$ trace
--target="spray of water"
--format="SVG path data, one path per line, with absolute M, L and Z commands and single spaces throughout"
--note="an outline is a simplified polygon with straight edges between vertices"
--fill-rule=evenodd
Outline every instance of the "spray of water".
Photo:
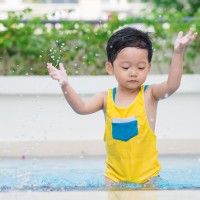
M 50 57 L 50 61 L 47 62 L 54 64 L 53 65 L 53 66 L 57 67 L 60 62 L 61 59 L 64 52 L 64 49 L 65 43 L 60 43 L 57 39 L 56 42 L 56 46 L 51 48 L 50 50 L 49 48 L 48 55 Z M 43 52 L 44 54 L 43 50 L 40 56 L 38 56 L 42 59 L 43 57 Z M 44 61 L 44 65 L 46 63 L 48 63 Z

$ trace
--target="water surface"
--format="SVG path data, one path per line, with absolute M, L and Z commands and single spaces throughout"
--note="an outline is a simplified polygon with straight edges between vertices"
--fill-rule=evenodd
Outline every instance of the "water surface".
M 162 164 L 162 169 L 160 173 L 160 178 L 156 179 L 151 186 L 139 184 L 120 184 L 116 185 L 112 188 L 105 187 L 103 174 L 105 169 L 105 157 L 101 156 L 96 157 L 90 156 L 65 157 L 45 158 L 4 158 L 0 158 L 0 192 L 11 191 L 24 191 L 28 190 L 35 191 L 55 191 L 92 190 L 105 190 L 109 189 L 126 190 L 138 190 L 143 189 L 160 190 L 195 189 L 200 189 L 200 155 L 180 156 L 168 156 L 160 156 L 160 161 Z

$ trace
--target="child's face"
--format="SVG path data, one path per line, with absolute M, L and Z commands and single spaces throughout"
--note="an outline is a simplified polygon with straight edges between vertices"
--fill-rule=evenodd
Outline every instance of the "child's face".
M 140 87 L 144 82 L 145 81 L 148 74 L 150 68 L 150 64 L 148 61 L 148 51 L 145 49 L 141 49 L 133 47 L 127 47 L 123 49 L 122 49 L 117 56 L 113 64 L 112 72 L 118 82 L 119 86 L 121 86 L 128 89 L 135 89 Z

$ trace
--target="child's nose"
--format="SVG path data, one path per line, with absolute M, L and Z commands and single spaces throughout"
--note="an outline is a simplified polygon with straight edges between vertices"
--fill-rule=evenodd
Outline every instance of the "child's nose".
M 129 68 L 129 75 L 131 76 L 135 76 L 136 74 L 136 70 L 132 68 Z

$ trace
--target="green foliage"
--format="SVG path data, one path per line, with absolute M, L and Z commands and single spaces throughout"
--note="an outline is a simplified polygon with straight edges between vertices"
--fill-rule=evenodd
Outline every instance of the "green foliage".
M 123 26 L 127 25 L 131 26 L 142 25 L 143 29 L 153 31 L 152 37 L 155 49 L 152 66 L 153 66 L 155 73 L 167 73 L 170 65 L 171 56 L 173 49 L 173 43 L 177 33 L 181 30 L 185 32 L 192 26 L 198 32 L 200 32 L 200 24 L 197 23 L 200 16 L 200 8 L 188 22 L 183 21 L 184 17 L 188 16 L 188 12 L 176 12 L 172 14 L 164 9 L 152 9 L 148 16 L 146 11 L 142 12 L 141 17 L 129 17 L 125 20 L 119 20 L 117 14 L 113 12 L 111 19 L 107 22 L 100 22 L 96 25 L 80 21 L 61 21 L 54 25 L 42 22 L 48 19 L 45 16 L 42 18 L 33 17 L 25 23 L 22 23 L 23 20 L 29 17 L 32 11 L 30 9 L 26 9 L 19 13 L 9 12 L 8 19 L 0 22 L 0 26 L 4 28 L 0 33 L 0 75 L 47 75 L 46 63 L 50 62 L 57 66 L 59 62 L 63 62 L 67 70 L 68 74 L 73 75 L 81 74 L 100 75 L 106 73 L 104 67 L 106 60 L 106 55 L 105 48 L 108 39 L 115 30 Z M 185 73 L 189 73 L 198 72 L 199 61 L 196 53 L 199 49 L 200 43 L 199 39 L 190 47 L 186 49 L 185 56 L 184 67 Z
M 173 47 L 173 42 L 176 36 L 179 31 L 183 31 L 186 34 L 190 27 L 192 27 L 194 31 L 200 32 L 200 27 L 199 23 L 200 15 L 200 0 L 184 0 L 186 1 L 178 0 L 143 0 L 141 1 L 149 3 L 148 7 L 152 7 L 149 17 L 152 19 L 148 22 L 148 26 L 153 27 L 155 33 L 156 39 L 154 43 L 156 51 L 154 59 L 156 66 L 161 62 L 163 62 L 164 57 L 164 68 L 158 67 L 160 69 L 160 73 L 166 73 L 166 65 L 170 63 L 171 57 L 168 53 Z M 199 64 L 200 60 L 197 52 L 199 51 L 200 43 L 200 38 L 199 38 L 185 50 L 184 63 L 184 73 L 200 73 Z
M 173 13 L 174 11 L 181 12 L 187 12 L 188 17 L 189 16 L 192 16 L 197 12 L 200 7 L 200 1 L 198 0 L 165 0 L 142 0 L 140 1 L 145 2 L 152 3 L 155 8 L 161 8 L 159 9 L 164 10 Z

